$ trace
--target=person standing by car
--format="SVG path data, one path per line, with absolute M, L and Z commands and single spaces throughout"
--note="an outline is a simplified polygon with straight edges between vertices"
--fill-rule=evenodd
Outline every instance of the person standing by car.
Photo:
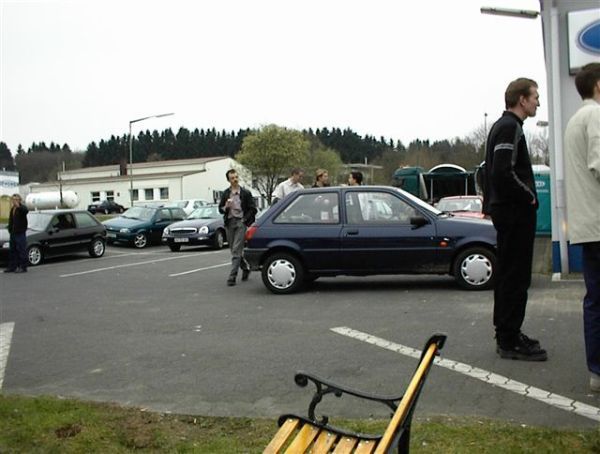
M 226 177 L 231 186 L 223 192 L 219 205 L 219 212 L 224 215 L 224 223 L 227 230 L 227 240 L 230 247 L 232 259 L 232 264 L 229 276 L 227 282 L 227 286 L 235 286 L 238 272 L 241 266 L 242 272 L 242 281 L 246 281 L 249 277 L 250 271 L 249 265 L 243 256 L 244 240 L 246 228 L 254 222 L 257 210 L 251 192 L 243 188 L 239 184 L 239 178 L 237 172 L 233 169 L 226 171 Z
M 11 195 L 11 206 L 8 223 L 8 231 L 10 235 L 9 262 L 8 268 L 3 271 L 6 273 L 14 272 L 21 273 L 27 272 L 27 267 L 28 263 L 27 256 L 27 246 L 26 233 L 28 226 L 27 216 L 28 210 L 26 206 L 22 203 L 22 197 L 18 194 Z
M 275 203 L 279 200 L 283 199 L 287 195 L 292 192 L 305 188 L 301 183 L 304 176 L 304 170 L 300 168 L 295 168 L 291 170 L 291 176 L 286 180 L 277 185 L 272 195 L 273 203 Z
M 329 180 L 328 171 L 324 169 L 317 169 L 315 173 L 315 179 L 314 183 L 312 187 L 314 188 L 321 187 L 327 187 L 331 184 L 329 184 Z
M 600 392 L 600 63 L 591 63 L 582 67 L 575 78 L 576 88 L 584 103 L 568 122 L 564 136 L 568 226 L 570 244 L 582 244 L 583 272 L 586 289 L 583 305 L 584 336 L 587 365 L 590 372 L 590 389 L 594 392 Z
M 519 78 L 509 84 L 505 93 L 506 110 L 501 117 L 492 127 L 487 139 L 485 164 L 486 170 L 484 189 L 484 213 L 490 214 L 497 233 L 497 271 L 495 279 L 493 321 L 496 333 L 497 353 L 503 358 L 533 361 L 545 361 L 548 353 L 540 347 L 539 341 L 530 338 L 520 331 L 524 320 L 531 276 L 538 201 L 529 153 L 522 127 L 524 120 L 529 117 L 534 117 L 540 104 L 537 83 L 531 79 Z

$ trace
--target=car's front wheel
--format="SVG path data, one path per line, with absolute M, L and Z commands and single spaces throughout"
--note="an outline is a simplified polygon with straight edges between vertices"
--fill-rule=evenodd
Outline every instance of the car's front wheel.
M 90 256 L 94 258 L 98 258 L 103 256 L 105 252 L 105 243 L 102 239 L 98 238 L 96 238 L 90 243 L 88 251 Z
M 224 245 L 225 239 L 225 238 L 224 234 L 222 230 L 217 230 L 213 238 L 213 243 L 212 245 L 214 249 L 222 249 Z
M 148 238 L 146 234 L 144 233 L 138 233 L 134 238 L 134 239 L 133 243 L 136 248 L 143 248 L 147 246 L 148 244 Z
M 454 264 L 454 275 L 457 282 L 461 287 L 470 290 L 486 290 L 492 287 L 494 283 L 496 267 L 496 258 L 493 252 L 484 248 L 474 247 L 465 250 L 458 255 Z
M 172 252 L 176 252 L 180 251 L 181 247 L 181 245 L 179 244 L 169 243 L 169 247 Z
M 304 283 L 304 271 L 303 266 L 295 256 L 287 253 L 274 253 L 265 260 L 262 269 L 262 279 L 265 286 L 272 292 L 276 294 L 288 294 L 293 293 L 300 289 Z
M 27 252 L 27 256 L 29 264 L 29 265 L 34 266 L 36 266 L 40 264 L 43 260 L 43 253 L 40 247 L 36 245 L 33 245 L 28 248 Z

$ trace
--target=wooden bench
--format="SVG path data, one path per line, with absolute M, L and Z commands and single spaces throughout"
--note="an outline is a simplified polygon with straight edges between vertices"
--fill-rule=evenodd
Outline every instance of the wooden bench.
M 446 335 L 436 334 L 429 338 L 424 348 L 418 365 L 404 394 L 398 397 L 376 396 L 337 385 L 315 376 L 302 372 L 296 374 L 295 383 L 304 388 L 310 381 L 317 387 L 308 409 L 308 417 L 287 414 L 280 417 L 278 423 L 280 428 L 263 453 L 301 453 L 308 452 L 316 454 L 325 453 L 391 453 L 397 447 L 399 453 L 408 453 L 412 416 L 419 396 L 434 359 L 445 343 Z M 315 410 L 318 403 L 328 394 L 340 397 L 345 394 L 380 403 L 389 407 L 394 413 L 384 433 L 379 435 L 360 434 L 329 425 L 328 416 L 316 417 Z

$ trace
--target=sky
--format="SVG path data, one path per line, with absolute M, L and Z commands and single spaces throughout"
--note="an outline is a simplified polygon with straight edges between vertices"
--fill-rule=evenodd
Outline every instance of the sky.
M 400 140 L 406 145 L 415 139 L 441 140 L 467 136 L 487 121 L 488 126 L 503 112 L 505 86 L 517 77 L 530 77 L 539 83 L 541 107 L 536 118 L 527 120 L 525 127 L 535 133 L 537 120 L 547 120 L 547 91 L 541 20 L 484 15 L 479 12 L 482 6 L 539 10 L 539 0 L 195 0 L 0 0 L 0 139 L 15 153 L 19 143 L 26 149 L 34 142 L 69 144 L 72 150 L 84 150 L 90 142 L 128 133 L 131 119 L 172 112 L 172 116 L 132 124 L 134 136 L 142 130 L 213 128 L 230 131 L 273 124 L 296 129 L 331 127 L 350 128 L 359 134 Z

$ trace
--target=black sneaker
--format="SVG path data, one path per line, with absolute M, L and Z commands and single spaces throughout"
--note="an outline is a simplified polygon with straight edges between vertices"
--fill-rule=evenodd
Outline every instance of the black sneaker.
M 540 343 L 539 340 L 528 337 L 528 336 L 521 332 L 520 334 L 519 332 L 519 341 L 522 343 L 531 347 L 536 347 L 534 346 L 540 347 Z
M 247 281 L 249 277 L 250 273 L 250 270 L 246 269 L 245 269 L 241 271 L 243 272 L 242 273 L 241 280 L 243 281 Z
M 27 272 L 27 268 L 18 268 L 13 272 L 18 273 L 25 273 Z
M 519 342 L 515 345 L 511 346 L 498 344 L 496 350 L 500 357 L 504 359 L 510 359 L 528 361 L 547 361 L 547 352 L 538 345 L 528 345 L 519 338 Z
M 227 281 L 227 286 L 235 286 L 236 284 L 236 279 L 230 277 Z
M 14 268 L 8 268 L 2 271 L 5 273 L 12 273 L 16 271 L 16 269 Z

